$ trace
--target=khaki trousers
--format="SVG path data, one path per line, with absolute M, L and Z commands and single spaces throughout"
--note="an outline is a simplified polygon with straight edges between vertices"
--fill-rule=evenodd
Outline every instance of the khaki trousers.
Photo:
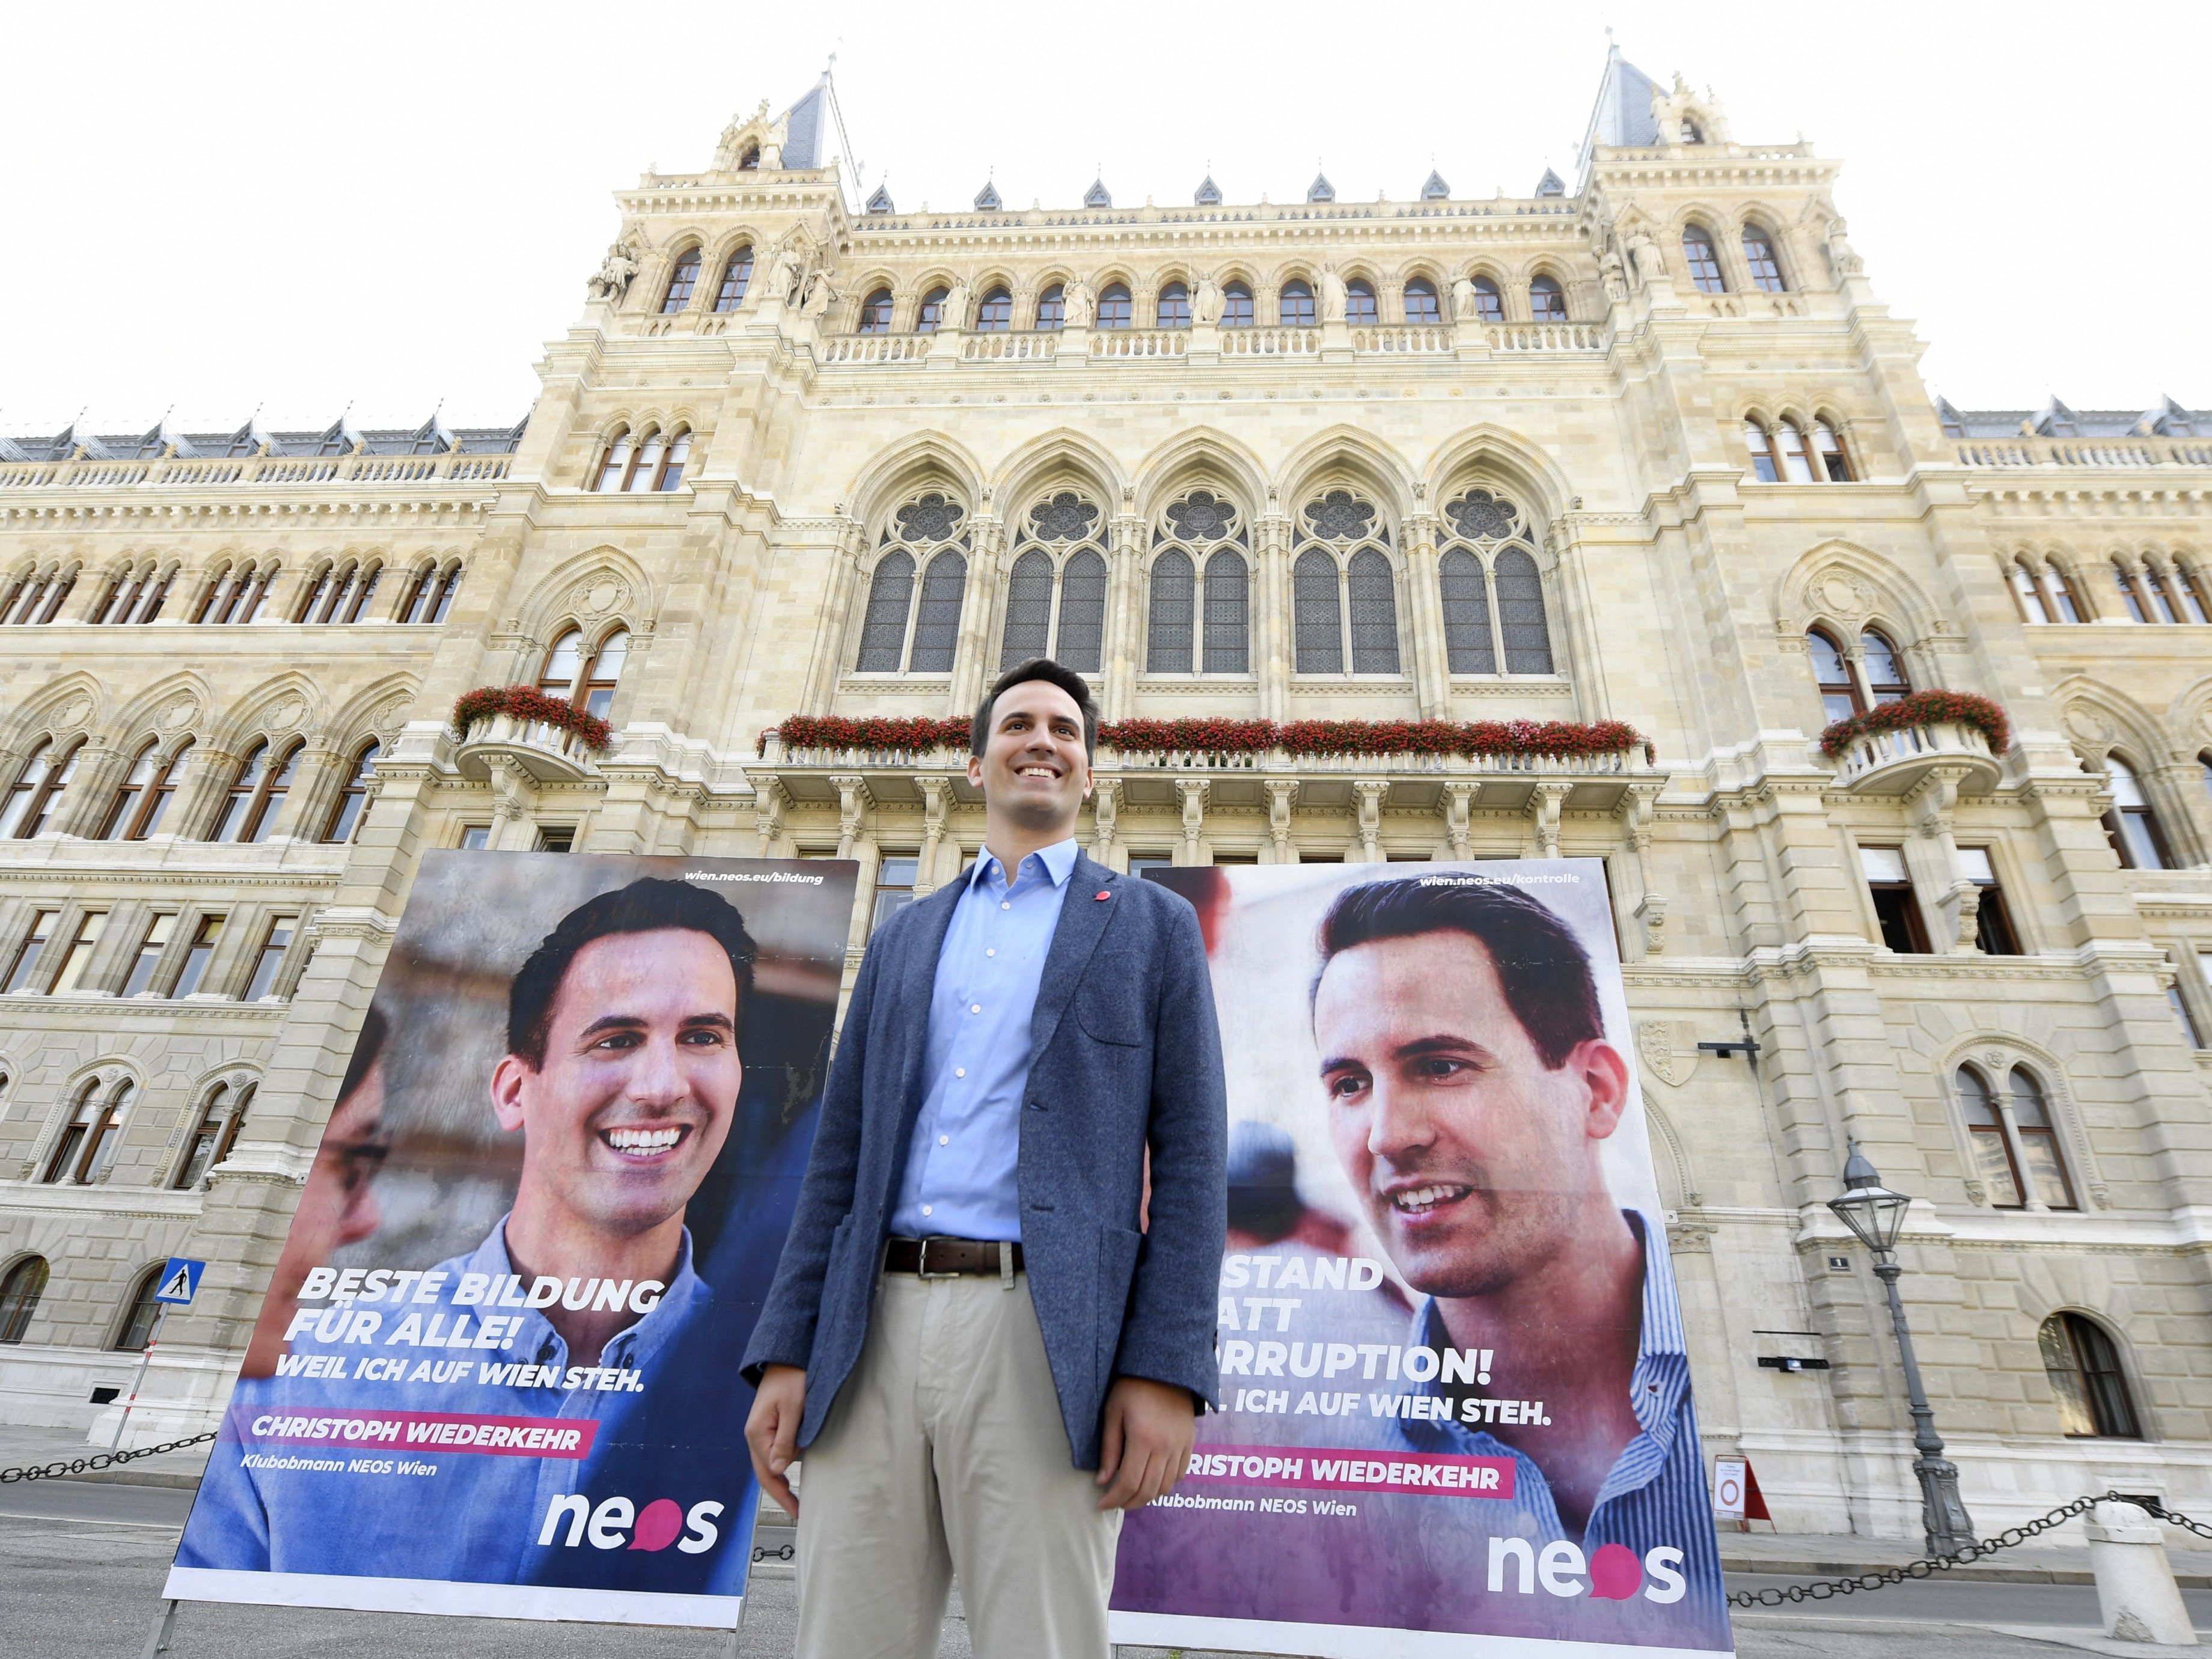
M 882 1274 L 862 1355 L 815 1442 L 803 1455 L 797 1547 L 799 1614 L 796 1659 L 935 1659 L 951 1575 L 957 1573 L 976 1659 L 1109 1659 L 1107 1613 L 1121 1513 L 1099 1510 L 1093 1473 L 1074 1468 L 1025 1274 L 1007 1291 L 996 1275 L 924 1280 L 912 1274 Z

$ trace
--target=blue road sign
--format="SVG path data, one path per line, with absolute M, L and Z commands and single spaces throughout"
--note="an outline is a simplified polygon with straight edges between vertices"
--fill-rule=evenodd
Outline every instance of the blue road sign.
M 205 1261 L 173 1256 L 167 1260 L 154 1298 L 166 1304 L 184 1304 L 191 1302 L 206 1265 Z

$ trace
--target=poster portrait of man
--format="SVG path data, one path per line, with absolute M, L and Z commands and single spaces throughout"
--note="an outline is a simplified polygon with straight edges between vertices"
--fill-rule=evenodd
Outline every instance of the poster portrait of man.
M 1425 1651 L 1412 1632 L 1608 1644 L 1607 1651 L 1731 1645 L 1680 1316 L 1634 1066 L 1601 864 L 1553 860 L 1424 866 L 1419 872 L 1259 869 L 1166 872 L 1205 921 L 1224 1036 L 1231 1100 L 1232 1239 L 1220 1297 L 1221 1413 L 1204 1419 L 1191 1483 L 1125 1531 L 1115 1589 L 1116 1638 L 1325 1655 Z
M 172 1594 L 354 1606 L 720 1623 L 744 1586 L 756 1493 L 740 1431 L 747 1389 L 737 1370 L 805 1164 L 852 901 L 851 865 L 457 854 L 425 865 L 380 983 L 179 1553 Z

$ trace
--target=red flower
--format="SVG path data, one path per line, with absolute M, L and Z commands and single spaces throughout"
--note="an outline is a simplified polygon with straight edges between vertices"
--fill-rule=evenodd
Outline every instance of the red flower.
M 1943 690 L 1930 690 L 1914 693 L 1831 724 L 1821 733 L 1820 743 L 1823 754 L 1833 760 L 1857 739 L 1869 733 L 1904 729 L 1942 721 L 1966 725 L 1984 732 L 1993 754 L 2002 755 L 2009 747 L 2008 718 L 2000 704 L 1976 694 Z
M 611 728 L 604 720 L 531 685 L 479 688 L 463 695 L 454 704 L 452 723 L 464 733 L 473 723 L 501 714 L 519 720 L 546 724 L 576 736 L 593 752 L 605 752 L 611 744 Z

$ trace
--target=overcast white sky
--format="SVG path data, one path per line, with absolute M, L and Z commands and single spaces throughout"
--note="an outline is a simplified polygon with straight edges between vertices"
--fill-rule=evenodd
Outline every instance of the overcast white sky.
M 2203 73 L 2212 55 L 2212 6 L 1910 3 L 1704 5 L 1235 3 L 1211 8 L 1145 0 L 1060 6 L 691 5 L 417 3 L 215 9 L 112 3 L 91 12 L 17 2 L 4 19 L 9 76 L 0 131 L 0 432 L 52 433 L 82 410 L 95 430 L 143 431 L 171 405 L 184 427 L 321 427 L 350 402 L 357 425 L 415 425 L 442 399 L 450 423 L 508 423 L 528 409 L 541 347 L 573 321 L 617 218 L 608 193 L 649 167 L 703 167 L 732 113 L 802 94 L 835 50 L 842 101 L 870 187 L 884 176 L 902 208 L 966 204 L 993 169 L 1008 205 L 1073 205 L 1099 167 L 1119 204 L 1184 202 L 1208 165 L 1231 201 L 1297 198 L 1322 162 L 1344 199 L 1413 195 L 1433 161 L 1460 196 L 1527 193 L 1547 162 L 1569 177 L 1613 26 L 1627 57 L 1663 82 L 1676 69 L 1718 93 L 1742 142 L 1813 141 L 1845 164 L 1838 195 L 1878 295 L 1918 326 L 1929 385 L 1964 406 L 2144 407 L 2160 393 L 2212 407 L 2212 216 L 2204 215 Z

